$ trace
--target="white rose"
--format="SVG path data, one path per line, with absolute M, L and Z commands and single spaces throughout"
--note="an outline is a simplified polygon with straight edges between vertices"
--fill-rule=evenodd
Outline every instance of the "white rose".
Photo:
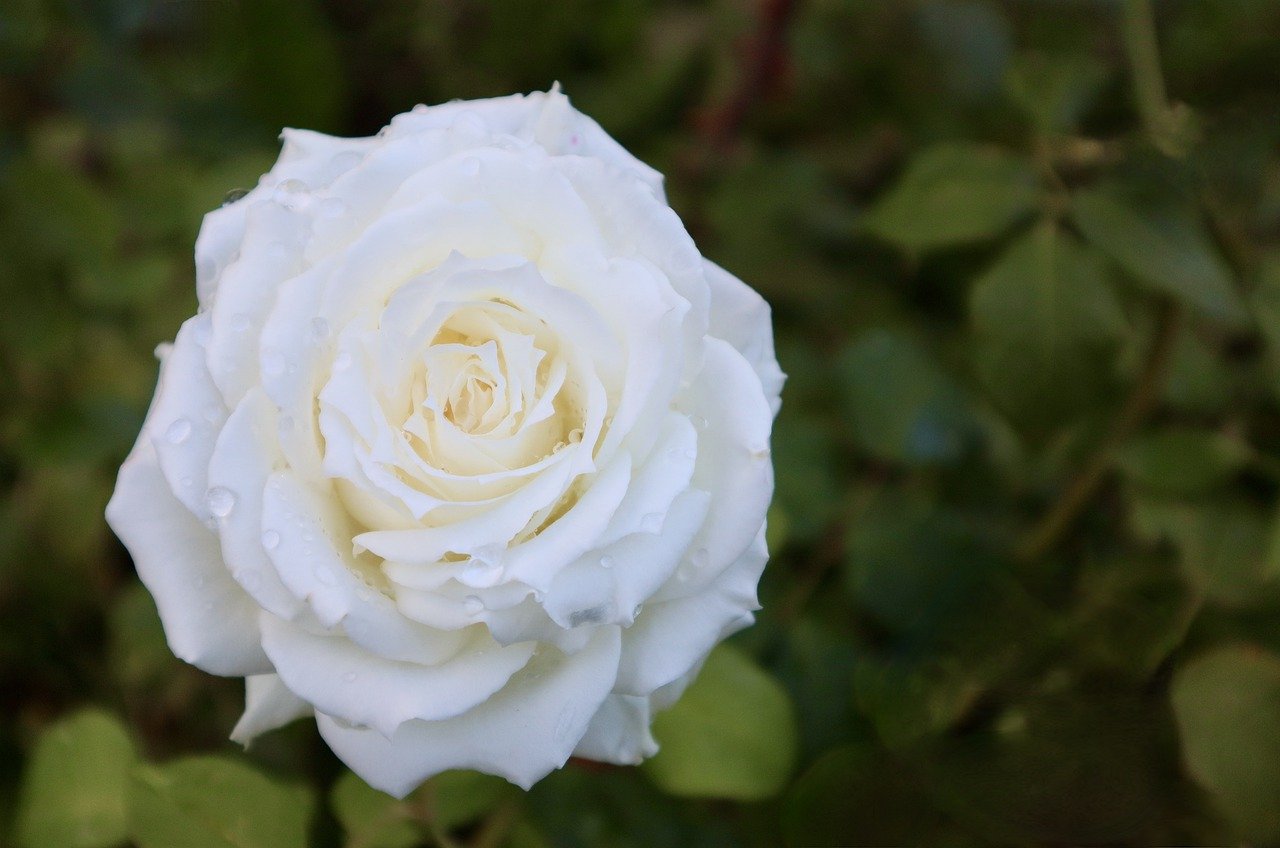
M 783 378 L 774 357 L 768 306 L 739 280 L 702 258 L 663 194 L 660 177 L 553 92 L 415 108 L 373 138 L 345 139 L 289 129 L 279 161 L 248 195 L 207 215 L 196 247 L 199 312 L 185 323 L 167 353 L 144 431 L 123 467 L 107 515 L 156 601 L 173 652 L 207 672 L 247 677 L 247 706 L 232 737 L 241 741 L 308 714 L 337 755 L 371 785 L 400 796 L 440 770 L 471 767 L 529 786 L 573 755 L 626 765 L 654 753 L 650 715 L 676 699 L 717 641 L 751 622 L 765 551 L 764 523 L 773 483 L 768 440 Z

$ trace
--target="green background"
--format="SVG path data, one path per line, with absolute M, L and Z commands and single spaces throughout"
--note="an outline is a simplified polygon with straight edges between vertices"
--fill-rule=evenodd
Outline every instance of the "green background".
M 348 2 L 341 0 L 6 0 L 0 8 L 0 843 L 36 848 L 231 846 L 643 846 L 1280 844 L 1280 5 L 1270 0 L 903 0 Z M 202 214 L 270 167 L 281 125 L 366 135 L 414 104 L 547 88 L 554 81 L 623 143 L 667 174 L 670 197 L 704 252 L 762 291 L 774 307 L 780 361 L 790 376 L 773 442 L 778 481 L 760 623 L 717 653 L 696 688 L 656 726 L 665 751 L 642 770 L 571 765 L 526 793 L 471 774 L 446 774 L 401 804 L 371 791 L 343 769 L 305 722 L 268 736 L 246 754 L 225 739 L 241 708 L 242 685 L 182 666 L 165 648 L 154 607 L 101 518 L 116 470 L 138 430 L 156 379 L 154 351 L 195 308 L 191 248 Z

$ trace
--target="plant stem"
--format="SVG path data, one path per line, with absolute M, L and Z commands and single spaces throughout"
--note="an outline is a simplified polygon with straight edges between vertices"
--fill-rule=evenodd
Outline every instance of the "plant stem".
M 1179 308 L 1171 301 L 1166 301 L 1160 308 L 1155 333 L 1141 373 L 1128 397 L 1108 429 L 1107 434 L 1089 457 L 1082 471 L 1077 475 L 1052 508 L 1024 538 L 1015 550 L 1015 558 L 1024 561 L 1035 560 L 1054 548 L 1087 505 L 1103 482 L 1112 462 L 1114 451 L 1136 431 L 1156 404 L 1167 373 L 1181 323 Z
M 1124 0 L 1122 33 L 1128 60 L 1133 78 L 1135 102 L 1147 131 L 1154 144 L 1167 155 L 1179 157 L 1185 153 L 1184 145 L 1179 138 L 1178 119 L 1169 103 L 1162 73 L 1151 0 Z

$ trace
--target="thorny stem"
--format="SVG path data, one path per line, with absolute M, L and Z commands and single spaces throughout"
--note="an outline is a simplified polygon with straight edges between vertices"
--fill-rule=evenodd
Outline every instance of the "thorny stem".
M 1029 561 L 1039 558 L 1054 548 L 1092 498 L 1104 481 L 1111 464 L 1115 450 L 1135 432 L 1156 404 L 1169 367 L 1181 323 L 1179 308 L 1168 300 L 1161 307 L 1153 340 L 1139 377 L 1104 438 L 1089 458 L 1083 469 L 1074 479 L 1053 507 L 1024 538 L 1014 551 L 1018 560 Z

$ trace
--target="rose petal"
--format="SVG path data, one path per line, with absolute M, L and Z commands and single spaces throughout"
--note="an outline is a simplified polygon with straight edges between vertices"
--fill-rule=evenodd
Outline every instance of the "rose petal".
M 154 447 L 160 467 L 171 491 L 191 514 L 204 522 L 212 517 L 207 505 L 207 471 L 217 435 L 229 413 L 206 367 L 203 342 L 207 341 L 210 331 L 210 317 L 205 313 L 193 317 L 184 323 L 162 363 L 156 395 L 144 426 L 146 434 Z
M 623 648 L 615 691 L 623 694 L 646 695 L 686 674 L 709 653 L 714 645 L 732 633 L 749 625 L 754 619 L 752 611 L 759 608 L 755 590 L 767 558 L 762 528 L 749 548 L 737 561 L 702 592 L 660 603 L 649 604 L 633 626 L 624 631 Z
M 778 364 L 774 349 L 770 306 L 759 294 L 736 277 L 709 260 L 703 261 L 710 292 L 710 315 L 709 334 L 729 342 L 748 362 L 759 377 L 772 412 L 776 416 L 780 407 L 780 394 L 785 378 Z
M 499 775 L 526 789 L 549 772 L 563 765 L 576 747 L 611 688 L 619 653 L 619 631 L 615 628 L 599 628 L 586 648 L 569 657 L 551 649 L 543 652 L 495 696 L 456 718 L 438 722 L 408 721 L 388 738 L 373 730 L 349 727 L 322 713 L 317 718 L 320 733 L 336 754 L 371 786 L 401 798 L 426 778 L 449 769 L 473 769 Z
M 574 755 L 582 758 L 621 765 L 635 765 L 658 752 L 658 745 L 651 732 L 651 710 L 649 698 L 616 694 L 609 694 L 593 718 L 585 734 L 574 751 Z
M 276 674 L 251 675 L 246 678 L 246 704 L 244 712 L 230 734 L 232 740 L 246 747 L 258 736 L 288 724 L 297 719 L 313 715 L 315 711 L 309 703 L 293 694 Z
M 511 676 L 530 661 L 535 645 L 528 643 L 506 647 L 497 646 L 480 627 L 459 641 L 453 655 L 428 664 L 389 660 L 370 654 L 341 635 L 312 633 L 268 615 L 262 621 L 263 646 L 287 687 L 327 714 L 356 725 L 371 727 L 388 736 L 409 719 L 434 721 L 457 716 L 480 704 L 504 686 Z M 424 663 L 433 659 L 424 650 Z
M 133 557 L 140 578 L 155 599 L 169 645 L 176 656 L 210 673 L 234 676 L 265 673 L 273 670 L 259 643 L 258 608 L 226 571 L 216 537 L 176 500 L 160 470 L 153 447 L 141 438 L 121 469 L 114 493 L 106 511 L 107 521 Z

